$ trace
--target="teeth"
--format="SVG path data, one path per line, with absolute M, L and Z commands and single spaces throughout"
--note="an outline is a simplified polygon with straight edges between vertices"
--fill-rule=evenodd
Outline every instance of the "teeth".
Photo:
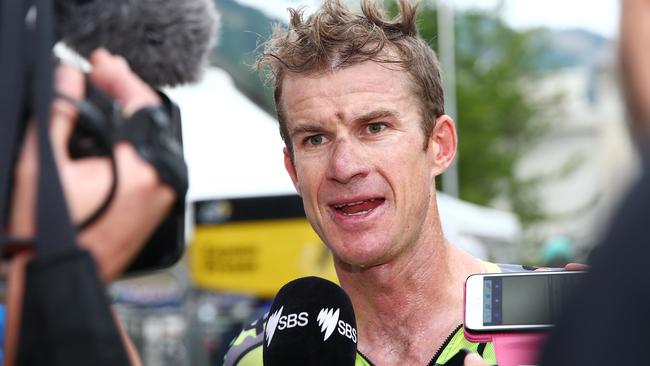
M 343 213 L 344 216 L 350 216 L 363 215 L 369 212 L 369 210 L 365 211 L 361 211 L 356 213 Z
M 337 209 L 341 209 L 340 208 L 352 206 L 360 204 L 367 201 L 369 202 L 373 202 L 377 200 L 373 198 L 372 199 L 359 201 L 355 202 L 338 205 L 333 206 Z

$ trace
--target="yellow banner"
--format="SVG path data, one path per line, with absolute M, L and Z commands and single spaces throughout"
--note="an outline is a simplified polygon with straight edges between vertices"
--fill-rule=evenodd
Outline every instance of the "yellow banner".
M 321 241 L 304 217 L 292 219 L 282 219 L 232 222 L 197 226 L 194 239 L 189 248 L 191 272 L 194 284 L 199 288 L 230 292 L 251 294 L 265 298 L 272 298 L 282 285 L 296 278 L 313 275 L 325 278 L 337 282 L 330 251 Z

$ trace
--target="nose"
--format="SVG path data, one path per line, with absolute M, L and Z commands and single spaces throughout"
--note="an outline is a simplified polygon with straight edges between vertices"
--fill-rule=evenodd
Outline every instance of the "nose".
M 329 162 L 326 174 L 327 178 L 343 184 L 346 184 L 356 179 L 366 177 L 369 171 L 369 162 L 362 146 L 350 140 L 345 139 L 334 142 L 334 147 L 331 153 Z

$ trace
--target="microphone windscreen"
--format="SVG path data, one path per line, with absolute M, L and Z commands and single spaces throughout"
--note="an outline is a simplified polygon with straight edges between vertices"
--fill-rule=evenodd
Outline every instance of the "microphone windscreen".
M 58 38 L 69 47 L 86 58 L 97 48 L 102 47 L 125 58 L 134 72 L 142 79 L 153 87 L 172 86 L 196 81 L 200 76 L 216 38 L 217 14 L 212 0 L 56 0 Z
M 357 341 L 356 321 L 351 301 L 342 288 L 332 282 L 316 277 L 305 277 L 290 282 L 281 288 L 274 300 L 269 313 L 264 333 L 263 356 L 265 366 L 274 366 L 309 365 L 316 366 L 347 365 L 354 366 L 356 357 Z

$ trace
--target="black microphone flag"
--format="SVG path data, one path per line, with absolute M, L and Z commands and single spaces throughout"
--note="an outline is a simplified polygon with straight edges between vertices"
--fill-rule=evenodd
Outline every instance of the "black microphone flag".
M 312 365 L 316 366 L 335 365 L 355 365 L 357 341 L 356 321 L 351 301 L 345 292 L 338 285 L 318 277 L 305 277 L 290 282 L 281 288 L 273 301 L 265 329 L 263 348 L 264 366 L 285 365 Z

